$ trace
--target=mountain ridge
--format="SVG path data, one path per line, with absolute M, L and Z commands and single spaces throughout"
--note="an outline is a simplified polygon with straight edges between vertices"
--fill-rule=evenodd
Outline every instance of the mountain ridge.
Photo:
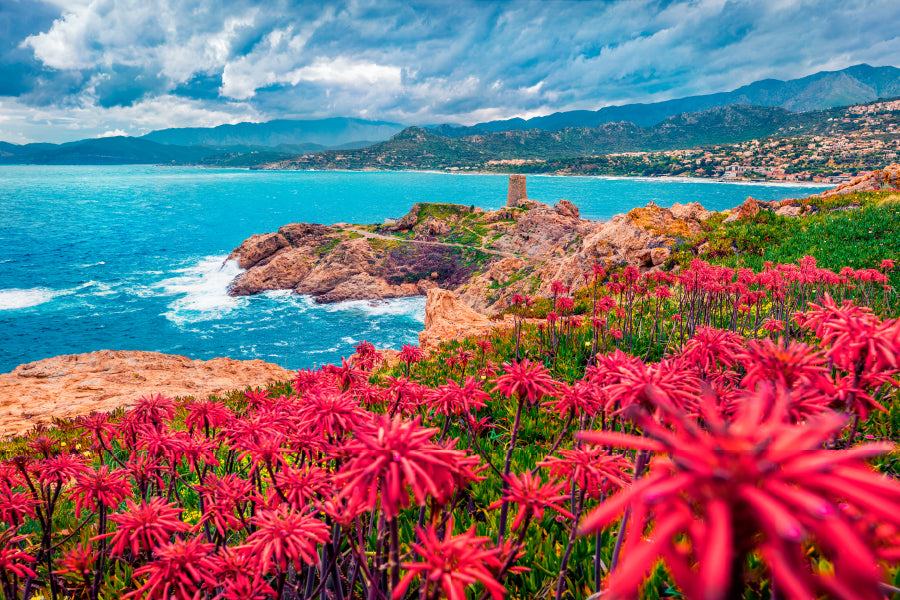
M 678 114 L 737 104 L 778 107 L 794 112 L 807 112 L 867 102 L 900 95 L 900 68 L 889 66 L 872 67 L 866 64 L 859 64 L 837 71 L 821 71 L 802 78 L 787 80 L 763 79 L 727 92 L 691 96 L 653 103 L 634 103 L 591 110 L 564 111 L 528 119 L 517 118 L 485 122 L 470 126 L 438 125 L 441 135 L 453 137 L 517 129 L 539 129 L 551 131 L 570 126 L 595 126 L 608 122 L 627 121 L 643 127 L 652 126 Z

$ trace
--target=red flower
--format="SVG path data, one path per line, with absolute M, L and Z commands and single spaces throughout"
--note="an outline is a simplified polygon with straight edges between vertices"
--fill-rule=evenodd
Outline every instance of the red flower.
M 31 577 L 37 577 L 36 573 L 24 563 L 33 563 L 36 559 L 20 550 L 19 544 L 27 540 L 25 536 L 17 535 L 17 529 L 7 529 L 0 534 L 0 575 L 5 583 L 7 577 L 6 573 L 11 573 L 20 578 Z M 6 591 L 5 586 L 2 590 Z
M 176 411 L 176 405 L 172 398 L 158 394 L 151 394 L 140 398 L 132 410 L 129 415 L 138 423 L 157 425 L 163 422 L 171 420 Z
M 578 380 L 573 385 L 559 384 L 555 397 L 542 403 L 543 406 L 552 407 L 560 416 L 566 417 L 572 410 L 574 415 L 579 416 L 585 415 L 592 416 L 597 412 L 603 403 L 602 399 L 597 394 L 595 389 L 588 381 Z
M 721 369 L 730 369 L 738 360 L 739 354 L 745 345 L 745 339 L 737 333 L 717 329 L 710 327 L 701 326 L 697 328 L 695 335 L 685 345 L 681 353 L 682 357 L 695 366 L 704 374 Z
M 309 502 L 318 496 L 330 496 L 332 489 L 332 475 L 325 470 L 315 466 L 308 466 L 304 468 L 297 468 L 289 465 L 275 473 L 275 484 L 294 510 L 303 510 Z
M 617 350 L 609 355 L 598 355 L 598 364 L 588 369 L 588 377 L 594 385 L 602 387 L 607 397 L 606 409 L 611 410 L 617 405 L 622 409 L 637 404 L 652 410 L 658 404 L 662 402 L 690 409 L 696 404 L 696 393 L 699 388 L 698 380 L 685 363 L 678 359 L 668 359 L 652 364 L 645 364 L 641 360 Z
M 803 425 L 786 424 L 786 402 L 773 399 L 774 408 L 765 415 L 758 397 L 748 397 L 733 423 L 718 420 L 712 411 L 703 409 L 708 432 L 687 416 L 671 414 L 674 431 L 656 424 L 646 413 L 636 415 L 646 438 L 611 432 L 586 432 L 581 438 L 599 444 L 633 448 L 661 453 L 652 461 L 649 475 L 601 505 L 585 518 L 580 528 L 584 534 L 602 529 L 630 504 L 632 513 L 620 566 L 611 576 L 607 598 L 635 598 L 645 575 L 661 555 L 686 597 L 725 598 L 734 578 L 742 575 L 731 571 L 744 555 L 756 550 L 766 562 L 785 598 L 815 598 L 820 592 L 832 597 L 848 597 L 847 589 L 860 598 L 880 598 L 881 574 L 875 553 L 875 522 L 900 528 L 900 484 L 873 471 L 863 460 L 892 450 L 891 444 L 869 444 L 838 452 L 820 449 L 844 425 L 844 417 L 832 414 Z M 814 541 L 820 556 L 833 564 L 834 575 L 820 574 L 808 562 L 806 546 Z M 652 527 L 648 537 L 643 537 L 648 522 Z
M 559 452 L 560 456 L 550 456 L 538 465 L 547 467 L 552 476 L 563 478 L 569 481 L 574 479 L 580 488 L 586 491 L 588 496 L 595 499 L 615 488 L 624 488 L 630 485 L 631 479 L 628 473 L 633 470 L 633 464 L 625 455 L 613 454 L 599 446 L 582 444 L 573 450 L 563 450 Z
M 85 472 L 88 468 L 86 461 L 82 456 L 73 454 L 61 454 L 55 457 L 42 460 L 35 467 L 38 477 L 42 484 L 47 485 L 54 484 L 61 485 L 69 482 L 78 475 Z
M 91 510 L 96 512 L 99 505 L 107 508 L 116 507 L 127 497 L 131 495 L 131 486 L 127 479 L 128 473 L 124 470 L 118 470 L 110 471 L 109 466 L 103 465 L 95 470 L 91 469 L 75 476 L 75 482 L 69 490 L 75 501 L 75 516 L 79 517 L 82 510 Z
M 363 498 L 370 509 L 379 504 L 378 497 L 380 492 L 380 506 L 387 519 L 395 518 L 401 508 L 409 506 L 409 487 L 418 505 L 424 504 L 427 496 L 431 495 L 441 501 L 446 500 L 454 489 L 460 484 L 478 479 L 475 469 L 478 459 L 452 447 L 443 447 L 429 441 L 438 429 L 420 427 L 418 419 L 411 422 L 380 416 L 371 429 L 357 432 L 356 439 L 348 441 L 342 448 L 342 453 L 350 457 L 343 470 L 335 476 L 336 484 L 343 488 L 337 497 L 352 496 Z
M 432 410 L 443 415 L 456 415 L 468 413 L 486 406 L 486 401 L 490 400 L 490 395 L 483 391 L 480 380 L 470 376 L 461 387 L 456 381 L 448 380 L 446 384 L 430 390 L 426 394 L 426 401 Z
M 213 472 L 206 475 L 203 486 L 199 486 L 198 491 L 205 501 L 205 512 L 201 521 L 211 521 L 222 537 L 228 529 L 236 530 L 243 527 L 243 521 L 236 515 L 241 513 L 244 505 L 255 499 L 254 488 L 252 483 L 233 474 L 227 474 L 220 477 Z
M 260 509 L 252 521 L 256 529 L 238 549 L 243 550 L 254 556 L 260 569 L 265 572 L 269 571 L 273 566 L 283 572 L 287 570 L 287 566 L 290 561 L 298 568 L 301 560 L 309 565 L 318 563 L 317 545 L 329 542 L 330 538 L 328 527 L 313 515 L 293 511 L 288 507 L 283 505 L 274 510 Z
M 429 593 L 428 588 L 432 587 L 451 600 L 464 600 L 466 596 L 466 587 L 478 581 L 483 584 L 494 600 L 503 599 L 506 590 L 494 577 L 493 573 L 499 570 L 501 566 L 498 556 L 500 549 L 485 547 L 491 544 L 490 538 L 475 536 L 473 528 L 461 535 L 452 536 L 453 518 L 447 524 L 443 540 L 439 538 L 434 528 L 430 526 L 424 530 L 419 530 L 421 544 L 411 544 L 412 549 L 424 560 L 414 563 L 403 563 L 402 568 L 407 572 L 393 593 L 393 599 L 398 600 L 403 597 L 413 579 L 419 576 L 427 577 L 426 598 L 436 596 L 434 592 Z
M 488 508 L 494 509 L 499 508 L 505 500 L 518 506 L 518 512 L 511 526 L 514 531 L 528 518 L 542 519 L 545 508 L 549 508 L 571 519 L 575 517 L 559 503 L 568 499 L 568 495 L 559 493 L 566 487 L 566 482 L 551 480 L 542 485 L 540 475 L 533 475 L 530 471 L 526 471 L 520 475 L 512 474 L 504 478 L 508 486 L 502 498 Z
M 109 520 L 118 524 L 117 532 L 93 538 L 94 540 L 112 536 L 111 555 L 122 555 L 127 546 L 135 556 L 143 549 L 148 550 L 168 542 L 174 532 L 190 530 L 190 526 L 180 519 L 181 509 L 174 504 L 167 504 L 163 498 L 153 498 L 148 502 L 134 503 L 131 499 L 126 500 L 126 511 L 110 515 Z
M 324 371 L 335 378 L 339 384 L 341 390 L 346 391 L 354 384 L 368 379 L 368 374 L 364 371 L 354 367 L 353 362 L 348 362 L 343 356 L 341 359 L 342 364 L 340 367 L 333 365 L 326 365 L 323 369 Z
M 8 482 L 0 482 L 0 520 L 14 526 L 21 525 L 25 516 L 35 518 L 35 511 L 38 501 L 34 494 L 30 492 L 23 492 L 15 491 L 9 487 Z
M 388 389 L 388 405 L 390 410 L 403 415 L 409 415 L 415 413 L 423 403 L 426 390 L 423 386 L 419 385 L 405 377 L 387 377 Z
M 325 389 L 319 391 L 311 390 L 305 394 L 302 400 L 302 411 L 300 416 L 308 423 L 312 430 L 327 438 L 338 439 L 348 432 L 352 432 L 362 424 L 367 423 L 371 420 L 371 414 L 359 405 L 358 401 L 352 395 L 334 390 Z
M 53 572 L 56 574 L 67 575 L 71 575 L 86 581 L 91 575 L 93 570 L 94 558 L 93 551 L 90 544 L 84 545 L 78 543 L 75 547 L 64 553 L 60 559 L 59 563 L 60 569 Z
M 408 366 L 414 363 L 420 362 L 424 357 L 424 353 L 419 346 L 408 344 L 404 344 L 401 349 L 398 355 L 399 360 L 407 364 Z
M 212 576 L 212 571 L 217 567 L 210 554 L 214 548 L 213 544 L 203 543 L 199 537 L 186 540 L 180 540 L 157 547 L 153 552 L 154 560 L 134 572 L 135 577 L 147 575 L 147 580 L 140 588 L 123 596 L 123 598 L 143 598 L 149 600 L 195 600 L 200 597 L 200 592 L 204 586 L 211 588 L 217 587 L 221 582 Z
M 267 583 L 258 567 L 257 559 L 248 552 L 225 546 L 212 559 L 213 565 L 211 569 L 211 574 L 223 589 L 221 596 L 216 596 L 224 600 L 264 600 L 269 597 L 277 596 L 275 592 Z
M 225 406 L 222 402 L 208 399 L 189 403 L 186 406 L 185 424 L 188 428 L 189 432 L 193 433 L 194 429 L 198 428 L 204 431 L 213 430 L 226 424 L 233 418 L 233 414 L 231 410 Z
M 504 374 L 496 378 L 494 391 L 501 393 L 510 398 L 515 397 L 526 399 L 532 405 L 546 395 L 553 395 L 557 388 L 558 382 L 554 380 L 544 366 L 539 363 L 533 363 L 524 358 L 521 362 L 503 363 Z

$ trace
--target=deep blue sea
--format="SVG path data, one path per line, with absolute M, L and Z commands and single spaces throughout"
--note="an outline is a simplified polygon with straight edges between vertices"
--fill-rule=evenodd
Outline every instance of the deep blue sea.
M 260 358 L 292 369 L 337 361 L 353 352 L 352 345 L 364 338 L 378 346 L 396 348 L 416 340 L 424 318 L 424 299 L 415 298 L 376 303 L 356 301 L 324 306 L 288 292 L 273 292 L 253 297 L 229 298 L 225 286 L 239 272 L 235 264 L 222 264 L 228 253 L 251 234 L 274 231 L 288 222 L 373 223 L 404 215 L 414 202 L 450 202 L 496 209 L 506 203 L 506 175 L 454 175 L 434 173 L 274 172 L 143 166 L 91 167 L 0 166 L 0 374 L 22 363 L 57 355 L 105 349 L 158 351 L 205 359 L 222 356 L 240 359 Z M 718 210 L 737 205 L 749 195 L 766 200 L 805 196 L 817 192 L 808 186 L 730 184 L 700 181 L 528 176 L 528 197 L 550 203 L 566 198 L 579 206 L 583 217 L 600 220 L 652 201 L 662 206 L 699 200 L 707 209 Z

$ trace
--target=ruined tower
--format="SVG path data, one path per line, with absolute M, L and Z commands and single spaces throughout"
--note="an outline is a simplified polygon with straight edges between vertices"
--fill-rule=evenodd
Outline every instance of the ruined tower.
M 512 174 L 509 178 L 507 201 L 506 206 L 509 207 L 518 207 L 520 201 L 527 199 L 526 188 L 526 176 L 523 174 Z

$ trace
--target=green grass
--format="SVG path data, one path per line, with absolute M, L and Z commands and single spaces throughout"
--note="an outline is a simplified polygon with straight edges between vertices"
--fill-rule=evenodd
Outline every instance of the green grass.
M 716 215 L 705 223 L 706 232 L 698 238 L 679 247 L 670 264 L 678 263 L 684 266 L 697 257 L 728 266 L 760 269 L 765 261 L 780 263 L 792 263 L 806 255 L 815 256 L 818 266 L 837 271 L 846 266 L 854 268 L 878 268 L 882 259 L 900 257 L 900 196 L 885 191 L 853 194 L 824 200 L 815 199 L 808 202 L 819 208 L 818 212 L 799 218 L 782 217 L 764 209 L 750 221 L 722 224 L 723 216 Z M 859 208 L 837 211 L 833 209 L 858 204 Z

